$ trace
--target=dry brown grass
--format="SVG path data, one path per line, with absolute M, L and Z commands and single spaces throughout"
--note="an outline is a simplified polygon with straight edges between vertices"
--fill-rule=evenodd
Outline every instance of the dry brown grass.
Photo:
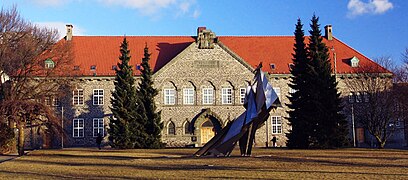
M 200 159 L 191 155 L 198 149 L 174 149 L 152 150 L 117 150 L 107 149 L 99 151 L 91 148 L 70 148 L 61 150 L 45 150 L 33 151 L 29 155 L 5 162 L 0 164 L 0 179 L 70 179 L 74 178 L 97 179 L 124 179 L 137 178 L 170 179 L 206 179 L 211 178 L 232 179 L 334 179 L 408 179 L 408 151 L 398 150 L 341 149 L 337 150 L 298 150 L 276 149 L 255 149 L 252 157 L 240 157 L 236 154 L 239 150 L 234 151 L 233 157 L 223 158 L 205 157 Z

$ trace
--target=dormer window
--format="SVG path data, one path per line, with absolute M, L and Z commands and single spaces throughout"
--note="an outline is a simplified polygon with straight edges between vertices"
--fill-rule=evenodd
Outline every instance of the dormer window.
M 55 66 L 54 60 L 53 62 L 51 59 L 48 59 L 44 61 L 45 68 L 48 69 L 53 69 Z
M 291 69 L 295 66 L 294 65 L 293 63 L 289 63 L 288 65 L 289 69 Z
M 96 65 L 91 65 L 90 68 L 90 70 L 96 70 Z
M 350 59 L 350 63 L 351 67 L 353 67 L 354 68 L 359 66 L 359 62 L 360 60 L 356 57 L 354 55 L 354 57 Z
M 117 65 L 112 65 L 112 70 L 116 70 L 117 69 Z
M 275 64 L 271 63 L 270 66 L 271 70 L 275 70 L 276 67 Z
M 80 70 L 80 67 L 78 66 L 74 66 L 74 70 Z

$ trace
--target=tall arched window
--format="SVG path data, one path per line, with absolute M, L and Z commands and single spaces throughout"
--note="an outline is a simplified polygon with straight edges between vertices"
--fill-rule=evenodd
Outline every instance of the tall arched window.
M 175 135 L 176 133 L 175 128 L 175 124 L 171 121 L 169 122 L 167 128 L 168 126 L 168 135 Z
M 188 121 L 187 120 L 184 124 L 184 133 L 185 135 L 192 134 L 192 130 L 190 128 L 190 122 Z

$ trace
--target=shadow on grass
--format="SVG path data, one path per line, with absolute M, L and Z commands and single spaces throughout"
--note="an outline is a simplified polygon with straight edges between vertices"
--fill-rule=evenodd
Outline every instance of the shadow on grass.
M 297 163 L 295 162 L 310 163 L 316 163 L 323 164 L 331 166 L 348 166 L 365 167 L 384 168 L 391 167 L 404 168 L 408 168 L 408 165 L 387 164 L 374 164 L 370 163 L 352 162 L 343 162 L 326 160 L 318 159 L 309 159 L 309 157 L 301 158 L 291 157 L 271 156 L 265 156 L 261 157 L 257 157 L 255 158 L 259 158 L 263 161 L 269 161 L 286 162 Z M 325 156 L 323 157 L 327 158 L 329 157 Z

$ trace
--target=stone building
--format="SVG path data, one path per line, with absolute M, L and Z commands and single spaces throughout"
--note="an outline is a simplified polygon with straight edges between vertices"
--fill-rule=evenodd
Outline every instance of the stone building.
M 284 106 L 271 112 L 270 117 L 266 122 L 257 132 L 255 146 L 270 146 L 272 137 L 278 137 L 277 146 L 286 146 L 286 134 L 290 128 L 286 119 L 287 113 L 288 93 L 292 91 L 288 86 L 293 53 L 294 36 L 218 36 L 210 30 L 203 27 L 198 27 L 196 36 L 127 36 L 132 58 L 129 64 L 133 65 L 137 82 L 141 60 L 143 56 L 143 48 L 147 45 L 152 55 L 150 64 L 154 72 L 154 85 L 159 91 L 156 101 L 158 108 L 162 113 L 162 119 L 164 126 L 162 134 L 163 142 L 172 147 L 201 146 L 207 142 L 214 134 L 244 111 L 243 104 L 246 85 L 252 80 L 254 68 L 262 61 L 263 68 Z M 67 91 L 66 96 L 59 100 L 56 109 L 64 109 L 64 131 L 66 135 L 63 141 L 65 147 L 82 146 L 94 146 L 97 134 L 101 133 L 105 135 L 111 113 L 109 108 L 115 73 L 116 65 L 119 61 L 119 47 L 123 39 L 123 36 L 72 36 L 73 26 L 67 25 L 67 36 L 62 40 L 72 44 L 74 56 L 74 63 L 72 69 L 78 76 L 72 79 L 76 87 L 72 90 Z M 339 88 L 347 106 L 347 98 L 350 93 L 342 81 L 345 77 L 349 79 L 359 65 L 380 66 L 368 58 L 333 36 L 331 26 L 326 26 L 326 32 L 324 41 L 330 49 L 330 56 L 339 84 Z M 345 110 L 345 113 L 351 123 L 351 114 Z M 361 141 L 365 141 L 360 137 L 356 137 Z

